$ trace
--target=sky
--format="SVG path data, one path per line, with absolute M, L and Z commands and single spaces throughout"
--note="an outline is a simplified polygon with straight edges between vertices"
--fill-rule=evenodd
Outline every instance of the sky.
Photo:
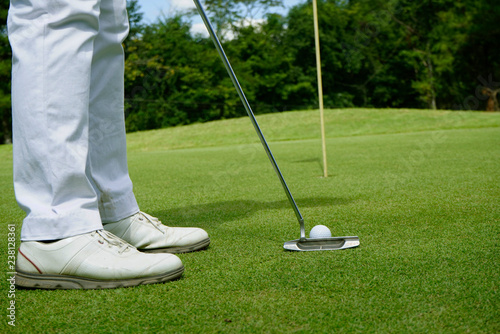
M 167 16 L 177 11 L 195 8 L 193 0 L 138 0 L 141 7 L 140 11 L 144 13 L 143 19 L 145 23 L 151 23 L 155 22 L 157 18 L 163 14 Z M 282 14 L 287 14 L 288 9 L 299 3 L 305 2 L 305 0 L 284 0 L 285 8 L 273 8 L 273 12 L 278 12 Z M 193 26 L 192 30 L 194 33 L 198 33 L 208 34 L 200 18 L 196 16 L 193 20 Z

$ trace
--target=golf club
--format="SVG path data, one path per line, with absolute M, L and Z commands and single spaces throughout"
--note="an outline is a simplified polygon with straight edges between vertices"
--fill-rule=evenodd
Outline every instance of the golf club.
M 327 238 L 307 239 L 305 231 L 304 220 L 294 199 L 288 187 L 273 155 L 267 143 L 246 97 L 233 70 L 218 38 L 206 13 L 199 0 L 194 0 L 197 9 L 209 33 L 224 64 L 251 121 L 274 169 L 279 178 L 284 190 L 297 218 L 300 225 L 300 239 L 286 242 L 284 245 L 285 250 L 306 251 L 333 250 L 351 248 L 359 246 L 359 237 L 333 237 Z

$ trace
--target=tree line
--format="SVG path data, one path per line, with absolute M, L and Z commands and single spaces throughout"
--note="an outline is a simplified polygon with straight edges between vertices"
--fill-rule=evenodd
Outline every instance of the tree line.
M 355 107 L 452 109 L 457 110 L 499 110 L 496 94 L 500 89 L 500 27 L 500 7 L 487 0 L 318 0 L 321 51 L 325 108 Z M 137 131 L 242 116 L 245 112 L 210 38 L 191 31 L 195 12 L 187 11 L 159 18 L 154 24 L 144 24 L 138 0 L 128 0 L 131 33 L 124 44 L 126 58 L 125 87 L 127 131 Z M 262 113 L 317 108 L 316 70 L 311 0 L 306 0 L 294 7 L 285 16 L 275 13 L 277 7 L 283 5 L 281 0 L 205 0 L 204 3 L 242 86 L 255 112 Z M 10 54 L 4 23 L 0 36 L 0 99 L 1 134 L 4 141 L 10 139 Z M 2 20 L 7 16 L 3 5 L 0 13 Z M 1 5 L 8 4 L 8 0 L 0 0 Z

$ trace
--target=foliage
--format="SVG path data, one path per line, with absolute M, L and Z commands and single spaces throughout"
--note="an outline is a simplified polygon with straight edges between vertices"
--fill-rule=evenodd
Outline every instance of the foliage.
M 373 107 L 493 110 L 498 109 L 497 94 L 500 90 L 500 60 L 497 55 L 500 45 L 500 7 L 487 0 L 387 0 L 318 0 L 324 99 L 325 106 L 330 108 L 353 107 Z M 129 37 L 124 44 L 126 59 L 126 124 L 128 132 L 229 118 L 245 115 L 244 109 L 209 37 L 191 33 L 193 12 L 181 12 L 148 25 L 142 24 L 142 13 L 137 0 L 128 0 L 128 9 L 131 26 Z M 286 16 L 273 13 L 274 9 L 283 5 L 283 0 L 206 0 L 204 3 L 242 86 L 255 113 L 263 113 L 318 108 L 316 66 L 311 0 L 305 0 L 292 8 Z M 0 115 L 2 122 L 0 129 L 3 138 L 10 138 L 10 50 L 7 43 L 4 24 L 0 30 Z M 3 9 L 0 15 L 4 19 L 7 13 Z
M 237 116 L 235 108 L 236 104 L 236 97 L 230 87 L 229 79 L 221 80 L 224 70 L 210 41 L 199 37 L 193 37 L 190 33 L 190 25 L 183 20 L 181 16 L 163 19 L 152 25 L 145 27 L 141 34 L 141 38 L 128 43 L 126 52 L 130 53 L 126 62 L 126 95 L 127 129 L 130 131 L 192 123 Z
M 489 92 L 496 92 L 498 60 L 491 50 L 498 42 L 498 31 L 493 23 L 499 10 L 481 0 L 449 1 L 367 0 L 339 1 L 318 0 L 324 97 L 325 107 L 370 107 L 453 108 L 476 90 L 478 74 L 489 80 Z M 189 14 L 181 14 L 146 27 L 135 42 L 129 42 L 127 69 L 127 86 L 128 108 L 127 129 L 131 131 L 239 116 L 244 114 L 230 81 L 208 37 L 191 36 Z M 282 3 L 278 1 L 233 1 L 207 0 L 206 6 L 222 37 L 224 47 L 244 90 L 256 113 L 313 108 L 318 105 L 316 90 L 316 65 L 311 2 L 307 1 L 292 8 L 286 17 L 269 12 L 262 23 L 240 24 L 243 17 L 251 18 L 252 9 L 267 10 Z M 474 109 L 484 108 L 485 96 L 476 94 Z M 479 32 L 484 36 L 483 48 L 473 51 Z M 485 24 L 481 17 L 486 11 L 490 12 Z M 470 65 L 477 68 L 470 71 Z
M 252 25 L 254 20 L 258 18 L 259 15 L 264 15 L 270 8 L 275 7 L 283 6 L 283 0 L 234 0 L 230 1 L 224 0 L 204 0 L 204 6 L 210 14 L 210 19 L 219 37 L 224 38 L 225 33 L 236 30 L 242 25 Z

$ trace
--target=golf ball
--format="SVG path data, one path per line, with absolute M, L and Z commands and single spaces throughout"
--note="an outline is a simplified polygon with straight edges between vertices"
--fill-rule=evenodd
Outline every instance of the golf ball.
M 331 233 L 330 229 L 326 226 L 322 225 L 316 225 L 311 229 L 310 234 L 309 233 L 310 238 L 327 238 L 331 237 Z

